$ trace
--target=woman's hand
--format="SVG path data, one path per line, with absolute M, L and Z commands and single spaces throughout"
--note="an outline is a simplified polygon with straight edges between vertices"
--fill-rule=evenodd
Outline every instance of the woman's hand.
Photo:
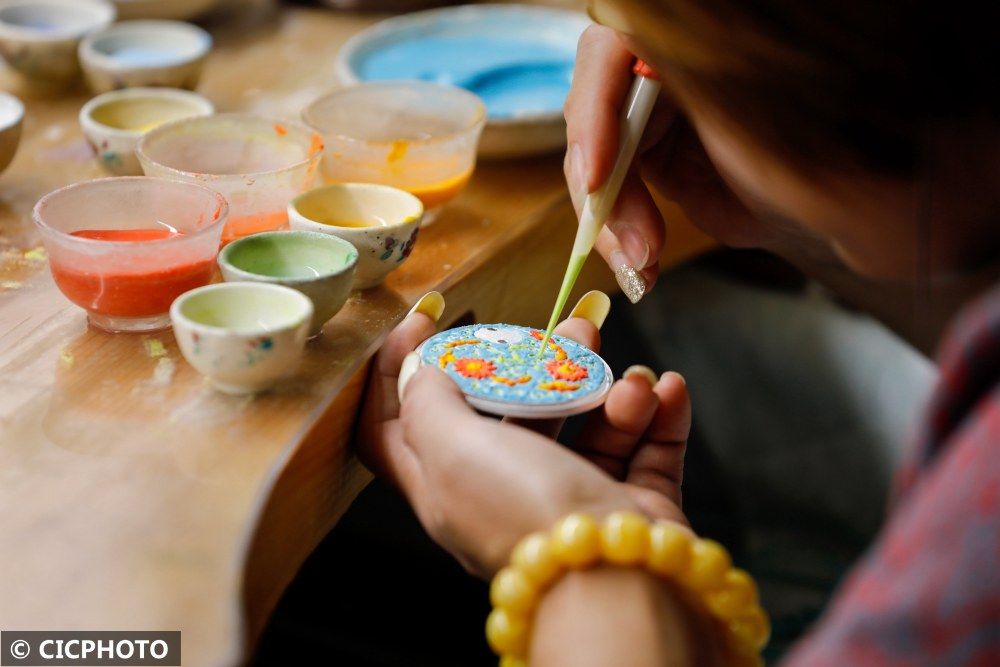
M 671 372 L 658 379 L 647 370 L 634 371 L 614 385 L 604 407 L 593 413 L 580 441 L 575 444 L 579 453 L 568 450 L 551 439 L 525 426 L 481 416 L 469 407 L 456 384 L 436 368 L 421 369 L 406 384 L 402 406 L 397 397 L 397 379 L 406 356 L 435 330 L 433 319 L 415 311 L 392 332 L 375 360 L 361 423 L 359 453 L 366 464 L 399 488 L 409 501 L 429 534 L 471 571 L 486 578 L 504 565 L 517 541 L 528 533 L 549 528 L 559 517 L 576 510 L 600 514 L 619 509 L 639 509 L 653 516 L 685 522 L 679 507 L 681 471 L 690 418 L 689 402 L 683 380 Z M 595 348 L 599 337 L 595 326 L 583 318 L 570 318 L 556 331 Z M 537 424 L 544 431 L 552 428 L 551 421 Z
M 666 241 L 663 220 L 648 187 L 678 204 L 692 222 L 728 245 L 767 245 L 766 227 L 756 220 L 715 169 L 691 123 L 684 117 L 675 101 L 665 91 L 650 120 L 635 165 L 623 185 L 618 202 L 595 246 L 615 272 L 625 264 L 637 270 L 649 290 L 655 282 L 659 270 L 658 261 Z M 591 26 L 580 39 L 572 87 L 565 108 L 568 132 L 568 148 L 564 166 L 569 189 L 578 213 L 586 196 L 601 186 L 610 175 L 618 148 L 620 114 L 634 77 L 632 66 L 635 58 L 618 35 L 607 27 Z

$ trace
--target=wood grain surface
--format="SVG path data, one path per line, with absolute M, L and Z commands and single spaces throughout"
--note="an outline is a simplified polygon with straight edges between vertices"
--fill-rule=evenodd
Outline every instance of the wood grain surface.
M 355 295 L 308 348 L 299 374 L 261 396 L 238 398 L 214 393 L 179 354 L 170 331 L 147 335 L 110 335 L 87 327 L 85 314 L 63 298 L 54 285 L 30 221 L 30 209 L 41 194 L 74 181 L 102 176 L 77 126 L 76 115 L 87 96 L 84 91 L 32 91 L 3 69 L 0 84 L 24 98 L 28 111 L 20 153 L 0 181 L 0 629 L 181 629 L 185 666 L 239 664 L 282 591 L 315 544 L 332 527 L 371 476 L 350 454 L 351 435 L 369 360 L 389 330 L 425 291 L 439 289 L 449 302 L 442 326 L 460 317 L 543 325 L 554 297 L 575 225 L 562 180 L 560 158 L 481 165 L 468 189 L 422 235 L 411 258 L 379 288 Z M 380 17 L 255 1 L 212 18 L 208 24 L 217 41 L 199 89 L 222 110 L 250 110 L 293 119 L 304 104 L 332 86 L 334 53 L 347 37 Z M 711 245 L 672 212 L 666 262 L 673 265 Z M 614 287 L 610 273 L 596 258 L 589 263 L 577 290 Z

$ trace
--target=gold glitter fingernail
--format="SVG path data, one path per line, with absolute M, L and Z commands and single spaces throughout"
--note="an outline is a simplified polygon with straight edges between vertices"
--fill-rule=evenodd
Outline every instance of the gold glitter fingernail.
M 646 286 L 644 280 L 635 268 L 629 264 L 623 252 L 619 251 L 613 251 L 610 256 L 610 262 L 615 272 L 615 278 L 626 297 L 634 304 L 638 303 L 643 297 L 646 291 Z

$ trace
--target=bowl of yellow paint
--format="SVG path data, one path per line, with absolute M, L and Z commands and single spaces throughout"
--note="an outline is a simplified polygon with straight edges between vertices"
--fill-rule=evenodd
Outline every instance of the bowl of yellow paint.
M 100 164 L 109 172 L 116 175 L 142 175 L 142 169 L 135 152 L 139 140 L 147 132 L 165 123 L 184 118 L 210 115 L 215 112 L 213 104 L 202 96 L 185 90 L 165 88 L 132 88 L 102 94 L 92 99 L 83 106 L 79 115 L 79 122 L 86 138 L 93 148 Z
M 344 183 L 318 188 L 297 197 L 288 205 L 288 217 L 291 229 L 333 235 L 348 242 L 356 248 L 358 255 L 354 284 L 356 289 L 365 289 L 377 286 L 409 257 L 417 240 L 424 209 L 419 198 L 403 190 L 383 185 L 364 183 Z
M 476 95 L 457 87 L 430 82 L 381 82 L 360 84 L 334 91 L 316 100 L 303 110 L 303 118 L 311 127 L 323 134 L 327 149 L 320 169 L 326 183 L 378 183 L 406 190 L 420 199 L 425 207 L 424 225 L 432 222 L 442 207 L 459 194 L 469 181 L 475 168 L 478 142 L 486 121 L 486 107 Z

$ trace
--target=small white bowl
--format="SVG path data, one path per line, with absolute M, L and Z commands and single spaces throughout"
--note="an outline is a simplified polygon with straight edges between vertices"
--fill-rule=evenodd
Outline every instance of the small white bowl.
M 251 235 L 230 243 L 220 251 L 217 261 L 226 282 L 258 282 L 283 285 L 296 289 L 310 298 L 315 309 L 309 336 L 318 335 L 323 327 L 345 304 L 354 281 L 358 252 L 350 243 L 333 235 L 299 230 L 267 232 Z
M 11 67 L 29 79 L 44 82 L 67 82 L 79 74 L 77 48 L 83 36 L 113 23 L 116 13 L 115 6 L 106 0 L 0 0 L 0 52 Z
M 212 47 L 212 38 L 206 31 L 192 24 L 176 21 L 127 21 L 88 35 L 79 45 L 79 57 L 87 82 L 95 93 L 130 87 L 153 86 L 192 89 L 197 85 L 206 58 Z
M 279 285 L 245 282 L 226 282 L 194 289 L 178 297 L 172 304 L 170 315 L 176 340 L 185 359 L 221 392 L 231 394 L 251 394 L 265 390 L 282 378 L 294 372 L 301 358 L 313 313 L 312 301 L 299 291 Z
M 24 114 L 24 105 L 18 98 L 8 93 L 0 92 L 0 173 L 2 173 L 10 163 L 15 155 L 19 144 Z
M 114 0 L 120 20 L 151 19 L 187 20 L 204 14 L 219 4 L 221 0 Z
M 288 206 L 288 217 L 291 229 L 316 232 L 337 236 L 353 245 L 359 253 L 354 288 L 367 289 L 381 284 L 388 274 L 397 268 L 408 258 L 417 239 L 424 212 L 423 204 L 417 197 L 405 191 L 390 186 L 362 183 L 345 183 L 321 187 L 296 197 Z
M 131 88 L 98 95 L 83 105 L 79 115 L 79 122 L 86 138 L 93 148 L 99 162 L 110 173 L 118 175 L 142 175 L 142 169 L 135 151 L 138 142 L 145 133 L 162 124 L 183 118 L 214 114 L 214 107 L 208 99 L 190 91 L 167 88 Z

